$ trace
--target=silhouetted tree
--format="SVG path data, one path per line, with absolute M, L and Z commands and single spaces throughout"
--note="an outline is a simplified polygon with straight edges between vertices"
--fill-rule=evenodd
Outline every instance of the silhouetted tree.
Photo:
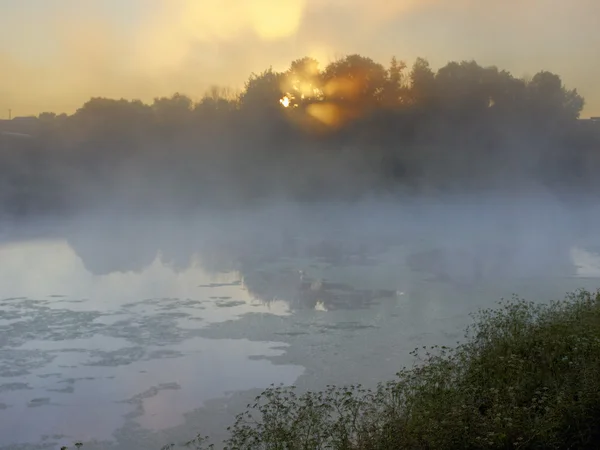
M 271 68 L 259 74 L 252 73 L 245 85 L 245 89 L 240 96 L 240 108 L 247 110 L 251 110 L 263 112 L 278 110 L 280 107 L 280 103 L 283 93 L 282 86 L 284 79 L 283 73 L 274 72 Z
M 383 89 L 382 102 L 384 106 L 390 107 L 394 107 L 408 102 L 408 83 L 404 72 L 407 66 L 403 61 L 399 61 L 396 57 L 392 57 L 389 68 L 387 72 L 387 80 Z
M 578 118 L 584 105 L 584 99 L 579 95 L 575 89 L 571 90 L 567 90 L 563 85 L 561 79 L 558 75 L 545 71 L 541 71 L 535 75 L 527 85 L 527 98 L 531 113 L 541 119 L 546 118 L 554 120 L 572 120 Z
M 209 121 L 212 119 L 219 118 L 224 119 L 229 114 L 236 110 L 238 106 L 237 97 L 229 88 L 216 86 L 212 86 L 209 90 L 194 107 L 194 111 L 199 120 L 204 120 Z
M 410 80 L 410 90 L 408 96 L 411 103 L 416 106 L 429 106 L 436 96 L 435 75 L 430 66 L 428 61 L 422 58 L 417 58 L 413 65 L 409 76 Z
M 324 95 L 327 100 L 365 108 L 374 108 L 382 101 L 388 78 L 386 69 L 380 64 L 376 63 L 371 59 L 354 54 L 333 62 L 328 65 L 323 73 Z
M 183 94 L 157 98 L 149 105 L 138 100 L 92 98 L 70 116 L 45 111 L 36 118 L 0 122 L 0 206 L 19 213 L 46 205 L 80 205 L 106 198 L 149 204 L 165 198 L 176 199 L 176 203 L 191 205 L 212 200 L 219 203 L 263 197 L 275 192 L 305 199 L 338 196 L 354 198 L 367 193 L 405 189 L 446 192 L 451 189 L 473 192 L 488 186 L 511 187 L 518 179 L 532 179 L 556 190 L 571 186 L 600 189 L 596 174 L 600 168 L 600 125 L 577 121 L 585 102 L 575 89 L 567 89 L 558 75 L 543 70 L 526 81 L 494 66 L 482 67 L 474 61 L 450 62 L 434 72 L 425 58 L 416 58 L 409 71 L 402 60 L 392 57 L 387 67 L 355 53 L 334 61 L 321 70 L 318 61 L 307 56 L 293 61 L 284 73 L 270 69 L 251 75 L 241 93 L 214 86 L 196 103 Z
M 188 127 L 192 119 L 193 102 L 190 98 L 181 94 L 177 93 L 170 97 L 155 98 L 151 107 L 153 112 L 156 125 L 161 132 L 168 134 L 172 134 Z
M 443 108 L 450 110 L 455 113 L 460 112 L 471 116 L 483 114 L 489 107 L 493 106 L 493 87 L 497 79 L 498 72 L 496 67 L 484 68 L 473 61 L 458 63 L 452 62 L 439 69 L 435 77 L 435 81 L 438 98 Z
M 291 63 L 290 67 L 283 75 L 283 89 L 290 102 L 289 107 L 302 106 L 314 102 L 319 101 L 323 99 L 323 84 L 318 61 L 310 56 L 295 60 Z

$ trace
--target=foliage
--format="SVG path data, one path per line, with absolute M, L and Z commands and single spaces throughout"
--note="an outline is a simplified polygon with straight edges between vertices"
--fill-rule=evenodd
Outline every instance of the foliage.
M 155 99 L 150 105 L 138 100 L 92 98 L 71 115 L 44 112 L 37 118 L 0 122 L 11 134 L 0 134 L 0 209 L 16 215 L 96 206 L 99 202 L 182 206 L 256 200 L 273 193 L 301 200 L 316 198 L 350 198 L 397 191 L 423 192 L 493 188 L 511 189 L 520 177 L 547 185 L 551 190 L 570 185 L 585 190 L 600 189 L 596 174 L 600 166 L 600 130 L 581 126 L 577 119 L 585 102 L 576 90 L 566 88 L 557 74 L 541 71 L 527 82 L 495 67 L 482 67 L 474 61 L 450 62 L 435 72 L 424 58 L 418 58 L 409 70 L 406 63 L 394 57 L 387 66 L 353 53 L 321 67 L 317 60 L 307 57 L 293 61 L 283 73 L 272 68 L 251 75 L 241 93 L 214 86 L 197 102 L 180 93 Z M 14 137 L 15 132 L 33 135 L 32 140 Z

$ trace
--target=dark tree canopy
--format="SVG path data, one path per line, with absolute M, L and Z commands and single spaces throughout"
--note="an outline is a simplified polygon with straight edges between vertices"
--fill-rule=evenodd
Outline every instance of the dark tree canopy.
M 125 202 L 156 201 L 189 205 L 244 200 L 277 194 L 305 199 L 327 197 L 355 198 L 374 192 L 446 192 L 450 190 L 513 189 L 523 177 L 555 188 L 569 186 L 585 189 L 600 188 L 596 175 L 599 168 L 600 126 L 578 120 L 585 102 L 575 89 L 566 88 L 559 75 L 542 70 L 526 81 L 494 66 L 484 67 L 473 61 L 450 62 L 436 71 L 421 57 L 410 66 L 393 56 L 386 66 L 359 54 L 350 54 L 323 66 L 310 56 L 294 60 L 283 73 L 270 69 L 251 75 L 240 93 L 216 85 L 197 101 L 181 93 L 155 99 L 150 105 L 137 100 L 92 98 L 71 115 L 43 112 L 37 119 L 4 121 L 0 141 L 3 178 L 0 207 L 17 212 L 62 206 L 76 207 L 113 196 Z M 33 135 L 29 139 L 16 139 L 19 131 Z

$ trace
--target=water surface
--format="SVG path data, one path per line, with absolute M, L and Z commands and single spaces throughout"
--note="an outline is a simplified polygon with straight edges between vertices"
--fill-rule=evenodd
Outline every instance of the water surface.
M 538 302 L 562 297 L 565 292 L 582 287 L 595 289 L 600 270 L 600 260 L 592 247 L 573 242 L 558 252 L 547 250 L 546 241 L 531 240 L 507 256 L 496 247 L 474 253 L 474 233 L 457 233 L 452 238 L 417 227 L 394 227 L 364 218 L 352 228 L 317 210 L 308 227 L 274 226 L 262 218 L 191 223 L 168 221 L 65 221 L 30 233 L 6 231 L 0 250 L 0 448 L 16 448 L 25 444 L 51 448 L 81 440 L 89 443 L 86 448 L 158 449 L 170 439 L 186 439 L 201 431 L 219 436 L 232 418 L 258 390 L 273 383 L 296 384 L 302 389 L 322 387 L 330 383 L 373 383 L 392 377 L 399 368 L 412 362 L 409 352 L 417 346 L 460 342 L 471 313 L 515 293 Z M 477 242 L 487 242 L 484 232 Z

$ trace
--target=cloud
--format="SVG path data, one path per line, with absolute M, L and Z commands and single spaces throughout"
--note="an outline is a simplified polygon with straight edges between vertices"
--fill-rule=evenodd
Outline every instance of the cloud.
M 285 69 L 291 60 L 307 55 L 318 58 L 323 65 L 341 54 L 362 53 L 386 63 L 392 55 L 411 61 L 417 56 L 429 57 L 434 67 L 455 59 L 475 59 L 484 64 L 495 64 L 512 71 L 518 76 L 545 68 L 563 74 L 568 86 L 580 87 L 591 110 L 600 111 L 600 90 L 595 82 L 600 74 L 600 65 L 594 53 L 600 45 L 600 32 L 594 22 L 600 14 L 600 3 L 596 0 L 577 0 L 577 6 L 555 0 L 494 1 L 483 0 L 128 0 L 20 0 L 4 7 L 0 20 L 0 69 L 4 75 L 0 88 L 0 114 L 10 106 L 16 114 L 36 113 L 42 110 L 72 111 L 93 95 L 146 99 L 179 91 L 198 97 L 213 83 L 240 87 L 252 71 L 262 71 L 271 65 L 277 70 Z
M 190 0 L 161 0 L 153 17 L 143 25 L 136 37 L 135 52 L 142 67 L 152 70 L 171 69 L 185 63 L 196 44 L 210 42 L 229 42 L 241 38 L 245 38 L 251 34 L 263 41 L 283 39 L 294 35 L 301 24 L 306 5 L 306 0 L 223 0 L 218 2 Z

